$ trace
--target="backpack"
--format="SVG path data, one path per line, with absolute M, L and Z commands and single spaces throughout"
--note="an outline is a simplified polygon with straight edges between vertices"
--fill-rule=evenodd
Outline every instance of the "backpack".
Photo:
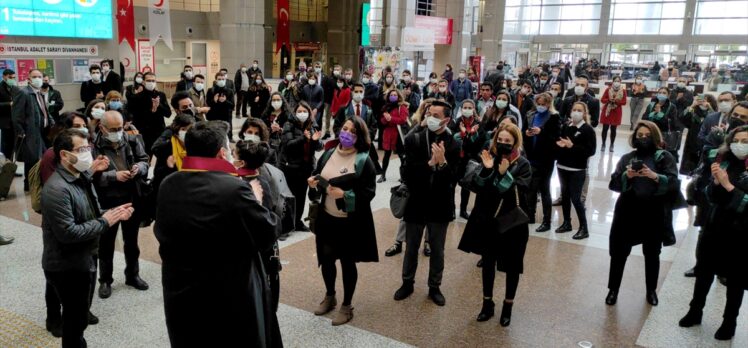
M 40 169 L 41 161 L 38 161 L 29 171 L 28 179 L 30 192 L 31 202 L 32 209 L 37 213 L 41 214 L 41 207 L 42 185 L 41 180 Z

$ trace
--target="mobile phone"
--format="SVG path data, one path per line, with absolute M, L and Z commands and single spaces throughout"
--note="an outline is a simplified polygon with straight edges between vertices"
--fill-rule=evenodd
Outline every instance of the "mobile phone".
M 318 180 L 318 182 L 317 186 L 318 190 L 322 190 L 326 191 L 329 186 L 329 182 L 325 179 L 320 176 L 321 175 L 316 175 L 314 180 Z
M 639 171 L 643 169 L 643 161 L 641 160 L 632 160 L 631 165 L 631 169 L 635 171 Z

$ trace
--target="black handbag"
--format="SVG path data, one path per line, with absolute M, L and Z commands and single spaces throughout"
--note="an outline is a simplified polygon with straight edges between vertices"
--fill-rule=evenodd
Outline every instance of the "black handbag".
M 308 214 L 305 220 L 308 221 L 308 227 L 311 232 L 316 232 L 316 221 L 318 217 L 320 206 L 320 202 L 316 200 L 310 200 L 308 208 Z
M 499 215 L 504 200 L 502 199 L 496 212 L 494 217 L 498 223 L 498 229 L 500 234 L 503 234 L 512 229 L 520 225 L 529 223 L 529 218 L 519 205 L 519 199 L 518 190 L 515 184 L 516 206 L 506 213 L 502 215 Z
M 462 178 L 458 182 L 459 186 L 470 190 L 474 192 L 476 191 L 473 184 L 473 180 L 478 173 L 482 170 L 483 165 L 477 161 L 470 159 L 466 166 L 465 172 Z
M 401 184 L 391 188 L 390 207 L 392 213 L 394 217 L 400 219 L 404 216 L 409 197 L 409 192 L 408 188 L 405 184 Z

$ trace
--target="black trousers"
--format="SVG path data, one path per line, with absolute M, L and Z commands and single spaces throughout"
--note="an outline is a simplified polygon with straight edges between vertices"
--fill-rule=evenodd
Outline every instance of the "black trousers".
M 47 309 L 47 319 L 52 320 L 61 320 L 61 303 L 59 297 L 50 281 L 46 276 L 46 271 L 45 274 L 45 301 Z M 91 286 L 89 296 L 89 312 L 91 306 L 96 284 L 96 272 L 91 272 L 91 280 L 90 278 Z M 94 255 L 93 257 L 95 266 L 97 264 L 98 256 Z
M 487 255 L 482 255 L 482 272 L 483 292 L 484 298 L 489 298 L 493 297 L 494 282 L 495 278 L 497 263 L 497 259 L 496 255 Z M 520 273 L 506 273 L 505 286 L 505 299 L 512 300 L 515 298 L 520 276 Z
M 654 242 L 645 241 L 643 244 L 643 251 L 645 262 L 645 278 L 647 291 L 652 291 L 656 290 L 660 265 L 659 257 L 662 245 L 660 241 Z M 611 250 L 611 262 L 610 266 L 608 288 L 611 290 L 619 290 L 623 275 L 627 259 L 633 246 L 623 247 L 619 245 L 615 251 Z
M 460 198 L 461 196 L 460 205 L 460 213 L 465 212 L 467 211 L 467 207 L 468 205 L 471 192 L 470 190 L 464 187 L 461 187 Z
M 296 207 L 296 223 L 297 229 L 304 224 L 302 220 L 305 206 L 308 186 L 307 180 L 311 174 L 311 169 L 291 169 L 287 168 L 283 170 L 290 190 L 295 197 Z
M 124 245 L 124 251 L 126 264 L 125 275 L 128 279 L 139 275 L 139 260 L 140 251 L 138 245 L 138 235 L 140 222 L 136 212 L 129 220 L 118 223 L 110 227 L 100 238 L 99 255 L 99 282 L 110 284 L 113 282 L 112 273 L 113 275 L 113 260 L 116 236 L 121 224 L 122 227 L 122 233 Z
M 11 160 L 15 149 L 15 143 L 16 139 L 14 130 L 11 126 L 11 128 L 4 128 L 0 129 L 0 150 L 5 156 L 7 160 Z
M 373 146 L 371 146 L 369 152 L 370 157 L 374 164 L 376 174 L 382 174 L 383 170 L 380 164 L 379 163 L 379 158 L 377 149 Z
M 248 92 L 240 90 L 238 90 L 236 94 L 236 104 L 235 115 L 243 115 L 241 116 L 247 115 L 248 98 L 247 97 Z
M 568 171 L 563 169 L 559 169 L 558 172 L 561 189 L 562 207 L 564 222 L 571 222 L 571 205 L 573 205 L 576 211 L 580 226 L 587 226 L 585 207 L 581 198 L 586 176 L 586 170 L 576 171 Z
M 62 342 L 62 348 L 83 347 L 87 347 L 83 334 L 88 325 L 88 312 L 90 304 L 90 298 L 92 284 L 91 279 L 95 277 L 95 272 L 72 271 L 54 272 L 45 271 L 45 275 L 58 297 L 62 306 L 63 333 Z
M 696 275 L 696 280 L 694 286 L 694 290 L 693 297 L 690 303 L 690 307 L 693 309 L 702 310 L 705 305 L 706 299 L 714 279 L 715 275 L 713 272 L 707 271 L 698 271 Z M 744 291 L 740 286 L 730 286 L 730 280 L 728 276 L 727 283 L 726 301 L 723 316 L 724 321 L 736 322 L 742 302 Z
M 553 172 L 553 166 L 552 164 L 548 166 L 532 166 L 532 176 L 529 188 L 527 193 L 528 205 L 529 209 L 528 214 L 532 220 L 534 218 L 537 207 L 537 196 L 540 192 L 543 215 L 542 223 L 550 223 L 551 217 L 552 202 L 550 188 L 551 179 Z

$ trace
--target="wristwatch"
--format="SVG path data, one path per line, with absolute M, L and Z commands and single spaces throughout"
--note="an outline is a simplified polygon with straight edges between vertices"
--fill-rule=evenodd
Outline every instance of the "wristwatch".
M 445 162 L 440 164 L 438 164 L 437 169 L 441 170 L 442 169 L 446 167 L 447 166 L 447 162 L 445 159 Z

